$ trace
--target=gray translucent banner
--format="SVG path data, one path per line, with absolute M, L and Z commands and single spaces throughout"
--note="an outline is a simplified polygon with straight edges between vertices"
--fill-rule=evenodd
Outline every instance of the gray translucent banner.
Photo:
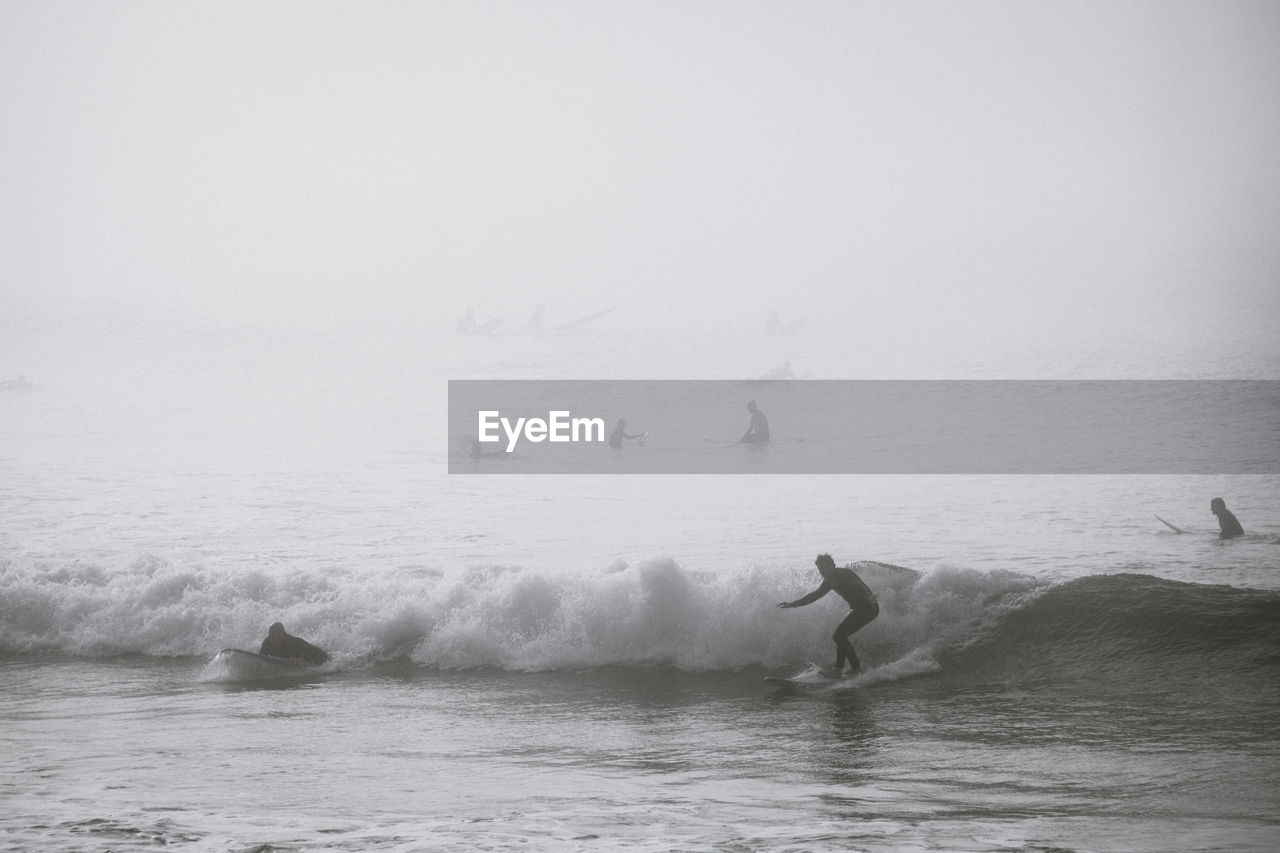
M 1152 381 L 834 381 L 454 380 L 449 382 L 449 473 L 458 474 L 1280 474 L 1280 382 L 1256 380 Z M 768 422 L 767 442 L 742 442 L 752 419 L 751 401 Z M 619 448 L 609 444 L 620 420 L 626 421 Z

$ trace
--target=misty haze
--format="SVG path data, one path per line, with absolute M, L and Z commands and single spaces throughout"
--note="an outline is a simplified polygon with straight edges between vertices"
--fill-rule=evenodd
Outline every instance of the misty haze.
M 1270 380 L 1280 379 L 1280 8 L 1271 2 L 851 3 L 75 3 L 0 2 L 0 695 L 11 782 L 0 788 L 0 824 L 12 849 L 617 849 L 1276 849 L 1280 765 L 1276 610 L 1280 605 L 1280 402 Z M 949 475 L 926 464 L 953 454 L 971 386 L 950 380 L 1056 380 L 1009 404 L 1008 424 L 1062 411 L 1061 388 L 1080 380 L 1182 380 L 1176 419 L 1122 407 L 1068 412 L 1015 446 L 999 428 L 978 437 L 987 460 L 1071 451 L 1081 476 L 1012 473 L 1000 464 Z M 588 474 L 537 472 L 534 442 L 492 451 L 448 404 L 458 380 L 536 390 L 544 380 L 589 380 L 577 415 L 598 419 Z M 945 391 L 887 415 L 875 394 L 829 406 L 811 392 L 860 380 L 944 380 Z M 876 615 L 849 635 L 858 666 L 829 675 L 852 603 L 815 568 L 826 553 L 874 594 Z M 617 391 L 622 380 L 692 380 L 670 412 Z M 1105 431 L 1168 468 L 1110 467 L 1087 454 Z M 832 473 L 837 454 L 856 455 L 881 475 Z M 521 413 L 549 417 L 555 401 L 520 398 Z

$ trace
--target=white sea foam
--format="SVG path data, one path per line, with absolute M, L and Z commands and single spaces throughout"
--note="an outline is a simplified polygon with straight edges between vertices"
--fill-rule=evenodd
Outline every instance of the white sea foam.
M 0 647 L 9 652 L 59 652 L 87 656 L 135 653 L 162 656 L 202 656 L 226 647 L 255 649 L 270 622 L 282 620 L 291 632 L 324 646 L 348 666 L 367 661 L 407 657 L 424 666 L 447 669 L 493 667 L 516 670 L 547 670 L 612 665 L 673 666 L 689 670 L 715 670 L 754 666 L 780 667 L 827 656 L 832 649 L 829 632 L 845 610 L 835 594 L 803 610 L 780 610 L 775 606 L 818 585 L 815 572 L 759 566 L 732 573 L 690 570 L 668 556 L 631 565 L 615 564 L 588 573 L 493 564 L 440 573 L 420 571 L 366 572 L 247 570 L 235 566 L 182 565 L 151 557 L 112 569 L 85 562 L 58 566 L 10 565 L 2 576 Z M 976 625 L 1038 583 L 1027 577 L 944 567 L 926 574 L 876 563 L 855 564 L 880 596 L 882 615 L 854 638 L 867 663 L 909 669 L 909 657 Z

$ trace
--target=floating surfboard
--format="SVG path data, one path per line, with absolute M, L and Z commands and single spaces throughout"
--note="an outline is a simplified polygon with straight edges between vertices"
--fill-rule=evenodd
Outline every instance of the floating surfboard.
M 236 682 L 308 677 L 322 670 L 320 666 L 297 660 L 264 655 L 239 649 L 230 648 L 219 651 L 206 666 L 206 673 L 212 680 Z
M 617 306 L 613 306 L 608 308 L 558 325 L 556 329 L 571 329 L 607 315 L 615 310 Z
M 1157 515 L 1153 513 L 1154 517 L 1176 533 L 1182 534 L 1189 532 L 1174 525 Z

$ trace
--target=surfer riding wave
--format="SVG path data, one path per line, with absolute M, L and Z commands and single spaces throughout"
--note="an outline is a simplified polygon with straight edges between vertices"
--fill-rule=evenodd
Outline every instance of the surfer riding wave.
M 820 554 L 814 562 L 823 580 L 822 584 L 812 592 L 794 601 L 780 603 L 777 607 L 786 609 L 804 606 L 814 602 L 834 590 L 850 605 L 850 612 L 838 625 L 833 635 L 837 651 L 835 666 L 823 671 L 823 675 L 832 678 L 841 678 L 847 661 L 855 674 L 861 670 L 861 664 L 850 641 L 850 636 L 875 619 L 879 614 L 878 597 L 855 572 L 847 568 L 838 568 L 830 554 Z

